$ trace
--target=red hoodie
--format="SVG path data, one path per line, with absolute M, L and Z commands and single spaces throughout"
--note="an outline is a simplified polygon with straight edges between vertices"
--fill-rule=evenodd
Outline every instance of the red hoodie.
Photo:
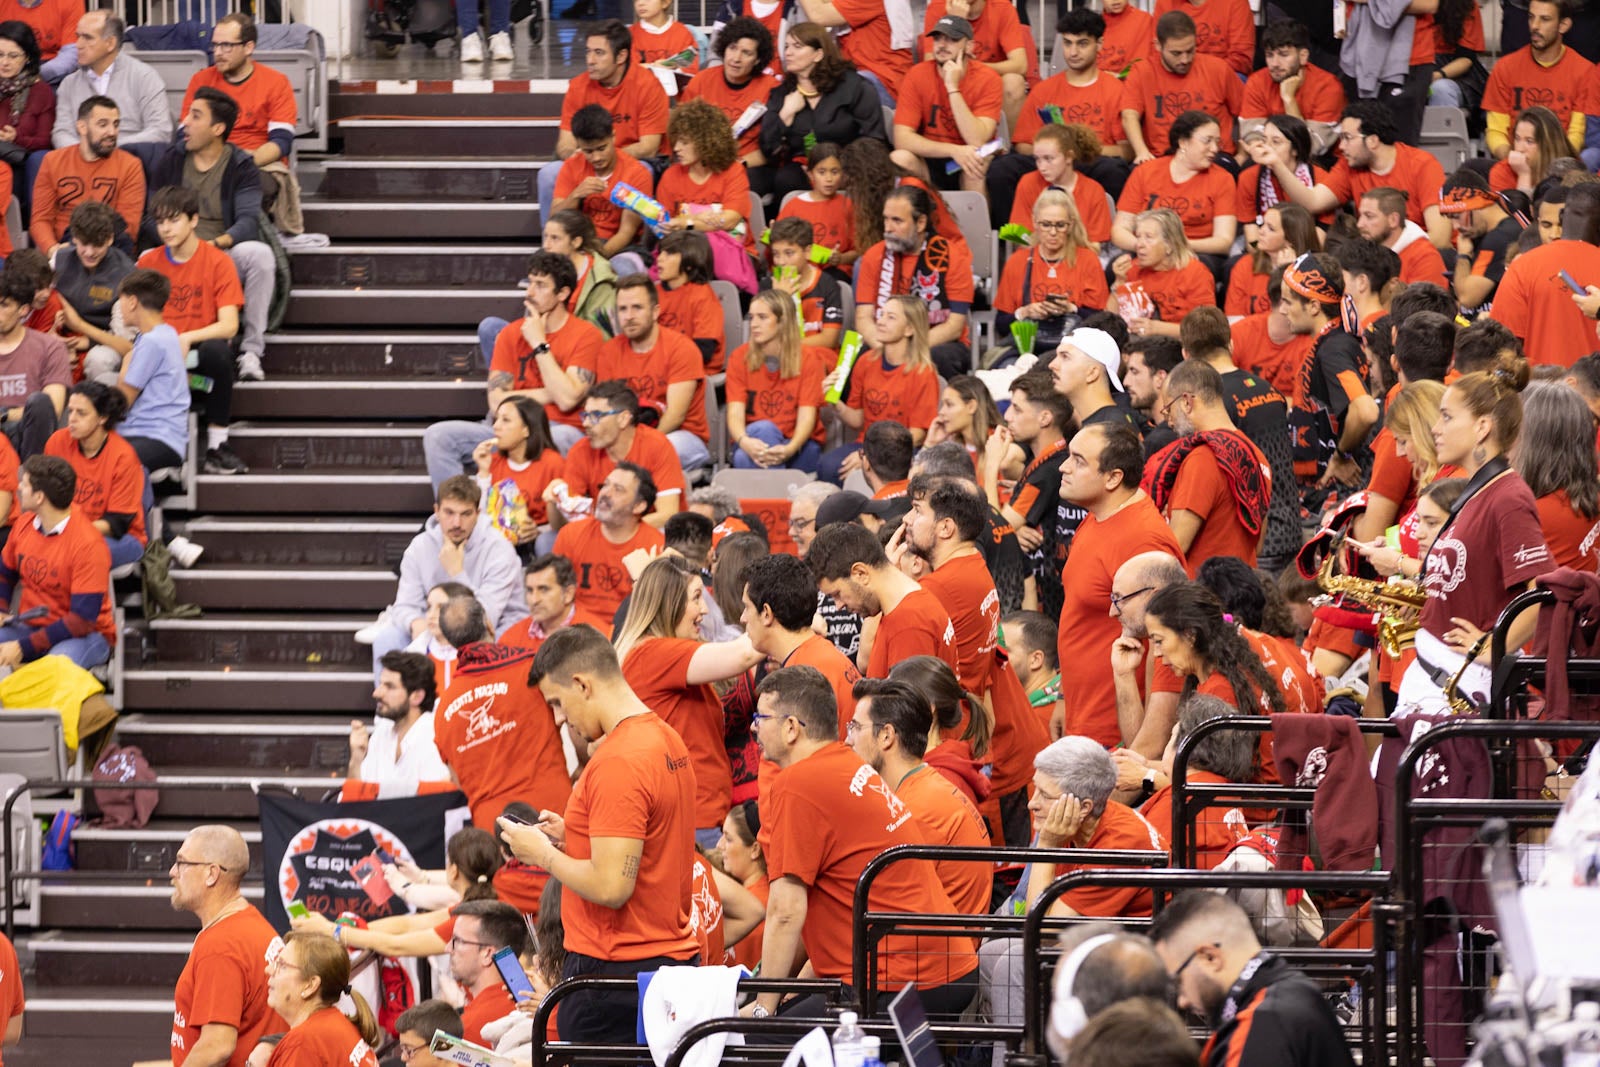
M 973 757 L 970 742 L 952 739 L 943 741 L 925 753 L 924 761 L 949 779 L 963 791 L 975 806 L 981 806 L 993 791 L 990 780 L 983 772 L 981 763 Z

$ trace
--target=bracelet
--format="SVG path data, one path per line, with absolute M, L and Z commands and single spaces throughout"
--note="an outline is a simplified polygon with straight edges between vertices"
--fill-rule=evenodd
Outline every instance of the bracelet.
M 344 927 L 344 925 L 340 923 L 335 923 L 334 926 L 333 936 L 334 940 L 342 945 L 342 934 Z

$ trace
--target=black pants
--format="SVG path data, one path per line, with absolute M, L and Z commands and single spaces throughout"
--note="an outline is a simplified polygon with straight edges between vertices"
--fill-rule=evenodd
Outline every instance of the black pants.
M 132 446 L 142 465 L 149 471 L 181 466 L 183 458 L 168 445 L 151 438 L 137 437 L 126 437 L 127 442 Z
M 960 1016 L 976 997 L 979 986 L 979 970 L 975 967 L 969 974 L 940 986 L 924 989 L 919 986 L 917 991 L 929 1017 L 933 1019 L 952 1019 Z M 827 1015 L 826 1000 L 820 994 L 798 998 L 784 1003 L 779 1010 L 778 1015 L 793 1015 L 805 1018 L 820 1018 Z M 879 991 L 873 1011 L 878 1014 L 884 1014 L 899 990 Z M 852 989 L 848 984 L 843 987 L 843 996 L 846 1001 L 852 999 Z M 750 1044 L 764 1044 L 768 1042 L 751 1038 Z M 792 1039 L 772 1039 L 772 1043 L 783 1043 Z
M 192 393 L 194 409 L 203 412 L 206 424 L 227 427 L 231 417 L 231 400 L 235 371 L 235 361 L 231 341 L 215 339 L 202 342 L 195 349 L 198 361 L 197 373 L 211 379 L 212 387 L 207 394 L 197 390 Z
M 50 397 L 41 391 L 31 394 L 23 404 L 23 414 L 19 421 L 4 423 L 4 430 L 20 461 L 43 452 L 44 444 L 60 425 L 60 418 Z
M 637 1035 L 638 991 L 636 985 L 623 989 L 599 989 L 576 992 L 562 1001 L 557 1014 L 557 1027 L 560 1040 L 566 1042 L 617 1044 L 635 1044 Z M 562 980 L 583 976 L 617 976 L 633 978 L 642 973 L 669 966 L 699 966 L 699 953 L 687 960 L 658 957 L 629 961 L 610 962 L 576 953 L 568 953 L 562 968 Z
M 1006 847 L 1028 847 L 1032 838 L 1030 814 L 1028 810 L 1028 791 L 1026 787 L 1000 798 L 999 805 L 1001 820 L 1001 829 Z

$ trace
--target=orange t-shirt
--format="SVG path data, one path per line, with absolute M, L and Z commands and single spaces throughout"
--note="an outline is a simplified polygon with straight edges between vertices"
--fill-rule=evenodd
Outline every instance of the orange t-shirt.
M 974 56 L 980 63 L 995 64 L 1006 61 L 1010 52 L 1021 49 L 1027 58 L 1027 65 L 1024 77 L 1029 86 L 1036 84 L 1039 78 L 1037 45 L 1030 30 L 1022 24 L 1015 7 L 1009 4 L 985 5 L 979 17 L 970 21 L 973 30 Z M 924 17 L 923 36 L 929 34 L 940 19 L 948 13 L 946 0 L 930 0 Z
M 821 408 L 823 401 L 822 381 L 831 366 L 831 352 L 819 348 L 803 349 L 800 374 L 784 379 L 764 361 L 753 371 L 748 368 L 748 345 L 741 345 L 732 355 L 727 368 L 726 393 L 729 403 L 743 404 L 746 425 L 756 421 L 771 421 L 788 439 L 793 437 L 800 407 Z M 825 438 L 825 429 L 819 417 L 811 438 L 821 444 Z
M 725 744 L 721 703 L 711 685 L 692 685 L 687 681 L 691 660 L 704 643 L 698 640 L 675 638 L 648 638 L 635 645 L 622 660 L 624 676 L 639 698 L 683 738 L 693 761 L 697 787 L 694 825 L 698 828 L 719 827 L 731 804 L 732 778 Z
M 1162 322 L 1180 323 L 1188 312 L 1199 306 L 1215 306 L 1215 282 L 1210 270 L 1197 258 L 1192 258 L 1188 264 L 1175 270 L 1145 270 L 1135 261 L 1130 268 L 1127 277 L 1127 285 L 1143 290 L 1154 303 Z
M 25 996 L 21 970 L 15 950 L 11 942 L 0 933 L 0 1026 L 8 1027 L 10 1019 L 23 1015 L 25 1008 Z M 178 1064 L 182 1063 L 174 1044 L 173 1060 Z M 242 1067 L 242 1059 L 237 1065 L 231 1059 L 226 1067 Z
M 839 46 L 844 58 L 857 69 L 872 73 L 885 84 L 891 97 L 898 97 L 902 80 L 913 66 L 913 54 L 910 48 L 897 49 L 893 47 L 890 22 L 882 0 L 836 0 L 834 7 L 849 26 L 849 33 L 839 38 Z
M 651 72 L 631 63 L 616 87 L 607 88 L 586 74 L 574 78 L 570 83 L 563 100 L 560 129 L 570 133 L 572 116 L 585 105 L 596 104 L 605 108 L 612 116 L 616 146 L 620 149 L 632 145 L 648 135 L 665 135 L 668 120 L 669 102 L 661 84 Z
M 743 242 L 747 250 L 753 251 L 758 234 L 750 232 L 751 193 L 746 167 L 737 162 L 720 172 L 714 172 L 703 182 L 696 182 L 684 165 L 674 163 L 662 174 L 657 184 L 655 197 L 674 217 L 704 211 L 731 211 L 737 213 L 744 228 Z M 691 211 L 691 205 L 700 210 Z
M 814 193 L 808 191 L 787 201 L 780 210 L 778 218 L 800 217 L 812 224 L 815 244 L 831 249 L 836 253 L 848 253 L 855 250 L 855 221 L 853 201 L 839 193 L 825 201 L 816 200 Z
M 505 862 L 491 878 L 498 899 L 515 907 L 533 922 L 537 921 L 540 899 L 550 877 L 549 873 L 542 868 L 522 864 L 513 857 Z
M 171 294 L 164 312 L 165 322 L 181 334 L 210 326 L 218 321 L 220 307 L 229 306 L 243 309 L 244 295 L 237 271 L 227 253 L 206 242 L 199 242 L 190 258 L 180 263 L 173 259 L 171 251 L 164 247 L 152 248 L 139 257 L 137 266 L 154 270 L 166 276 L 171 281 Z
M 1476 5 L 1470 5 L 1467 11 L 1459 41 L 1453 44 L 1445 40 L 1443 31 L 1432 14 L 1416 14 L 1413 35 L 1413 49 L 1409 62 L 1409 66 L 1429 66 L 1452 57 L 1459 51 L 1469 51 L 1481 54 L 1487 49 L 1480 11 Z
M 1244 368 L 1267 380 L 1271 386 L 1286 397 L 1293 396 L 1299 379 L 1301 365 L 1311 355 L 1313 339 L 1310 335 L 1293 335 L 1281 345 L 1271 339 L 1268 327 L 1268 313 L 1257 313 L 1231 324 L 1231 334 L 1236 361 Z
M 726 950 L 724 964 L 730 966 L 742 966 L 754 973 L 761 961 L 764 933 L 764 921 L 752 930 L 732 948 Z M 763 875 L 744 885 L 746 889 L 760 901 L 763 906 L 767 904 L 770 892 L 770 883 L 767 877 Z
M 125 439 L 112 430 L 100 450 L 92 459 L 86 455 L 67 429 L 63 428 L 50 436 L 45 445 L 44 454 L 66 459 L 77 476 L 73 508 L 91 522 L 100 520 L 108 513 L 130 515 L 131 519 L 127 532 L 142 544 L 147 541 L 143 502 L 145 473 L 137 455 Z
M 764 72 L 756 72 L 744 85 L 736 87 L 730 86 L 720 65 L 699 72 L 679 93 L 679 102 L 702 99 L 722 110 L 732 126 L 737 126 L 741 118 L 753 104 L 765 105 L 771 93 L 782 82 L 777 76 Z M 762 122 L 758 119 L 749 123 L 747 127 L 738 137 L 738 152 L 741 157 L 759 149 L 759 135 Z
M 592 838 L 622 838 L 644 842 L 637 880 L 629 900 L 619 909 L 588 902 L 568 887 L 563 889 L 562 914 L 566 950 L 611 962 L 665 956 L 679 961 L 691 958 L 700 948 L 691 927 L 695 777 L 690 754 L 682 739 L 655 713 L 625 717 L 595 749 L 574 787 L 565 812 L 567 855 L 580 861 L 591 858 Z
M 1391 187 L 1407 193 L 1407 217 L 1420 225 L 1425 225 L 1424 211 L 1439 204 L 1439 192 L 1445 178 L 1442 166 L 1434 156 L 1425 151 L 1401 143 L 1395 145 L 1396 153 L 1395 163 L 1388 173 L 1379 175 L 1369 169 L 1353 169 L 1345 158 L 1340 158 L 1322 183 L 1341 201 L 1355 204 L 1369 191 L 1376 188 Z
M 808 887 L 808 905 L 801 937 L 815 973 L 820 978 L 847 978 L 852 972 L 852 915 L 856 885 L 866 864 L 890 846 L 927 843 L 910 810 L 882 778 L 842 743 L 833 743 L 789 765 L 775 777 L 763 809 L 762 826 L 772 825 L 767 869 L 771 881 L 790 876 Z M 914 980 L 920 988 L 936 988 L 971 973 L 977 962 L 970 939 L 938 939 L 936 952 L 914 937 L 890 935 L 879 942 L 879 988 L 890 989 Z M 870 910 L 919 914 L 952 914 L 952 905 L 931 864 L 907 861 L 889 866 L 873 881 L 869 899 Z
M 914 66 L 904 78 L 895 109 L 894 126 L 908 128 L 930 140 L 944 144 L 961 145 L 966 143 L 956 126 L 948 91 L 936 63 L 930 59 Z M 1003 93 L 1001 76 L 981 63 L 969 63 L 959 86 L 961 95 L 974 117 L 992 119 L 998 124 L 1001 115 Z M 934 164 L 942 166 L 944 162 L 936 160 Z
M 352 1024 L 335 1006 L 318 1009 L 299 1026 L 289 1030 L 274 1049 L 268 1061 L 268 1067 L 305 1067 L 312 1064 L 357 1067 L 377 1067 L 377 1057 Z
M 908 427 L 925 428 L 931 425 L 938 412 L 940 385 L 936 370 L 931 366 L 913 369 L 884 366 L 881 350 L 861 355 L 852 367 L 845 404 L 864 413 L 863 433 L 878 421 L 896 421 Z
M 227 1067 L 242 1067 L 262 1035 L 286 1030 L 284 1020 L 268 1005 L 266 966 L 283 947 L 279 935 L 255 907 L 249 905 L 199 932 L 175 987 L 171 1056 L 174 1067 L 182 1067 L 205 1025 L 220 1024 L 234 1028 L 239 1035 L 233 1053 L 226 1062 Z M 0 989 L 6 990 L 0 1005 L 11 1010 L 3 1013 L 12 1017 L 22 1012 L 20 976 L 11 944 L 0 939 L 0 953 L 9 953 L 9 959 L 0 958 Z M 15 1003 L 5 986 L 15 981 Z
M 1214 56 L 1224 61 L 1241 76 L 1248 76 L 1252 73 L 1256 38 L 1254 18 L 1248 0 L 1207 0 L 1201 5 L 1189 0 L 1157 0 L 1153 16 L 1158 19 L 1167 12 L 1177 10 L 1189 15 L 1195 24 L 1198 50 L 1202 54 Z
M 785 658 L 781 666 L 809 666 L 815 668 L 827 678 L 834 692 L 840 725 L 840 741 L 845 740 L 849 723 L 853 716 L 855 705 L 853 685 L 863 677 L 854 663 L 826 638 L 817 634 L 812 634 Z
M 1191 240 L 1208 238 L 1213 235 L 1216 217 L 1233 215 L 1237 199 L 1234 179 L 1221 166 L 1213 166 L 1180 183 L 1172 177 L 1172 160 L 1158 159 L 1136 167 L 1128 179 L 1118 200 L 1118 211 L 1133 214 L 1159 208 L 1170 208 L 1182 219 L 1186 236 Z
M 906 774 L 895 786 L 895 793 L 908 807 L 928 844 L 964 847 L 987 847 L 991 844 L 990 834 L 977 808 L 949 779 L 925 763 Z M 972 915 L 988 914 L 993 882 L 991 865 L 980 862 L 939 862 L 937 871 L 945 892 L 957 912 Z
M 628 185 L 650 197 L 654 192 L 654 178 L 648 167 L 632 156 L 619 150 L 611 172 L 606 178 L 603 192 L 585 197 L 579 202 L 580 209 L 594 224 L 598 238 L 605 242 L 614 237 L 620 228 L 624 209 L 615 204 L 610 198 L 611 192 L 618 183 Z M 575 153 L 560 166 L 553 195 L 556 201 L 566 200 L 585 179 L 596 176 L 595 168 L 582 153 Z
M 1558 566 L 1590 571 L 1600 570 L 1600 552 L 1596 549 L 1600 538 L 1600 524 L 1575 511 L 1565 488 L 1536 499 L 1541 528 L 1547 544 Z
M 1337 123 L 1346 105 L 1346 94 L 1339 79 L 1327 71 L 1308 63 L 1302 66 L 1302 83 L 1294 97 L 1306 122 Z M 1259 119 L 1286 113 L 1279 84 L 1273 80 L 1270 71 L 1263 68 L 1250 74 L 1245 83 L 1239 118 L 1244 119 Z
M 999 642 L 1000 606 L 993 579 L 981 554 L 976 552 L 952 558 L 919 580 L 923 591 L 933 594 L 951 624 L 958 664 L 956 670 L 962 688 L 980 695 L 990 687 L 995 661 L 994 654 Z M 888 667 L 900 661 L 900 656 L 888 660 Z
M 1180 76 L 1169 71 L 1157 56 L 1136 65 L 1124 81 L 1121 109 L 1140 112 L 1144 140 L 1153 155 L 1162 156 L 1168 151 L 1170 128 L 1178 116 L 1189 109 L 1209 112 L 1220 121 L 1222 151 L 1231 154 L 1235 149 L 1232 133 L 1233 119 L 1239 112 L 1242 102 L 1242 83 L 1229 64 L 1214 56 L 1198 54 L 1187 75 Z
M 213 64 L 198 71 L 189 81 L 181 113 L 186 116 L 199 87 L 208 87 L 223 92 L 239 106 L 239 117 L 228 137 L 229 144 L 251 152 L 267 143 L 271 132 L 282 129 L 292 136 L 299 119 L 292 85 L 286 75 L 262 63 L 252 63 L 252 73 L 241 82 L 228 81 Z
M 547 521 L 547 508 L 541 496 L 551 481 L 561 478 L 564 471 L 564 460 L 556 450 L 551 448 L 517 468 L 505 454 L 496 450 L 491 459 L 489 475 L 489 501 L 488 512 L 505 535 L 515 544 L 518 532 L 510 525 L 501 525 L 498 512 L 500 503 L 511 504 L 512 488 L 520 497 L 533 521 L 542 525 Z
M 642 467 L 651 473 L 658 495 L 672 492 L 683 493 L 686 488 L 683 471 L 675 449 L 665 435 L 648 426 L 635 426 L 634 439 L 623 461 Z M 608 452 L 594 447 L 586 441 L 572 447 L 565 459 L 563 477 L 573 495 L 592 496 L 617 465 Z
M 1112 73 L 1101 67 L 1096 81 L 1082 86 L 1071 84 L 1065 71 L 1043 80 L 1030 91 L 1023 105 L 1012 139 L 1013 144 L 1031 144 L 1045 121 L 1039 109 L 1050 106 L 1059 106 L 1066 124 L 1080 124 L 1092 129 L 1104 145 L 1115 145 L 1126 140 L 1120 117 L 1122 82 Z M 1101 56 L 1105 55 L 1103 42 Z
M 1095 850 L 1167 851 L 1169 846 L 1164 831 L 1152 825 L 1138 812 L 1116 801 L 1108 801 L 1100 821 L 1086 847 Z M 1101 918 L 1150 916 L 1152 908 L 1151 890 L 1145 888 L 1095 885 L 1079 887 L 1064 894 L 1060 900 L 1080 915 Z M 1077 870 L 1096 869 L 1086 864 L 1062 864 L 1057 866 L 1057 876 Z
M 88 622 L 114 647 L 116 638 L 109 587 L 110 553 L 105 540 L 75 508 L 58 533 L 48 534 L 38 529 L 32 516 L 25 516 L 13 526 L 1 556 L 10 575 L 13 592 L 20 579 L 21 591 L 18 614 L 43 606 L 47 613 L 31 623 L 35 632 L 22 643 L 25 661 L 48 652 L 48 647 L 71 636 L 64 626 L 55 626 L 73 611 L 73 599 L 92 596 L 99 597 L 98 615 Z
M 1241 633 L 1249 643 L 1267 671 L 1276 681 L 1285 699 L 1288 712 L 1302 714 L 1316 714 L 1324 711 L 1325 697 L 1325 685 L 1312 668 L 1308 658 L 1299 645 L 1288 639 L 1242 628 Z
M 460 1012 L 463 1029 L 463 1037 L 466 1041 L 480 1045 L 490 1044 L 482 1036 L 483 1027 L 516 1011 L 516 1004 L 507 988 L 496 975 L 493 982 L 477 994 L 471 996 Z
M 1430 282 L 1448 289 L 1451 283 L 1441 255 L 1426 236 L 1419 235 L 1398 251 L 1401 281 L 1408 285 L 1415 282 Z
M 45 0 L 25 3 L 21 0 L 0 0 L 0 21 L 16 20 L 24 22 L 33 30 L 43 60 L 54 59 L 62 46 L 74 42 L 77 22 L 84 13 L 84 4 L 78 0 Z
M 704 398 L 706 370 L 699 349 L 689 337 L 667 327 L 658 327 L 656 342 L 649 350 L 640 353 L 626 336 L 620 335 L 611 339 L 601 348 L 596 361 L 597 380 L 620 379 L 626 381 L 642 404 L 665 411 L 669 386 L 683 382 L 695 382 L 694 393 L 680 428 L 705 441 L 709 439 Z
M 1235 843 L 1236 835 L 1227 824 L 1228 815 L 1238 810 L 1213 805 L 1200 809 L 1189 832 L 1195 844 L 1195 858 L 1199 869 L 1211 870 L 1224 860 Z M 1173 841 L 1177 839 L 1173 822 L 1172 799 L 1173 786 L 1169 784 L 1155 792 L 1138 810 L 1148 823 Z M 1212 772 L 1190 767 L 1185 774 L 1187 782 L 1197 784 L 1228 784 L 1228 780 Z
M 551 710 L 537 689 L 526 684 L 533 653 L 504 645 L 483 642 L 460 649 L 451 686 L 440 695 L 435 723 L 435 743 L 441 759 L 450 767 L 470 803 L 474 825 L 491 833 L 505 805 L 516 799 L 530 804 L 537 810 L 560 810 L 567 801 L 570 785 L 560 733 Z
M 706 374 L 720 373 L 724 369 L 725 349 L 725 326 L 721 304 L 708 284 L 686 282 L 673 289 L 658 285 L 659 309 L 659 325 L 697 341 L 708 340 L 714 342 L 710 358 L 703 360 Z
M 1548 68 L 1535 60 L 1529 45 L 1498 59 L 1491 70 L 1484 90 L 1481 106 L 1485 112 L 1495 112 L 1514 116 L 1530 106 L 1543 106 L 1554 112 L 1564 130 L 1574 110 L 1587 105 L 1588 86 L 1593 65 L 1571 47 L 1564 47 L 1562 57 Z
M 72 210 L 83 200 L 98 200 L 111 206 L 125 220 L 130 236 L 137 238 L 145 206 L 146 186 L 143 168 L 135 156 L 119 148 L 103 159 L 85 161 L 77 144 L 50 151 L 45 157 L 35 181 L 29 230 L 36 246 L 47 248 L 53 246 L 67 231 Z
M 1185 458 L 1179 469 L 1168 503 L 1167 514 L 1182 510 L 1198 515 L 1203 523 L 1187 554 L 1190 577 L 1194 577 L 1202 561 L 1215 556 L 1235 556 L 1254 568 L 1262 530 L 1252 535 L 1238 519 L 1235 497 L 1210 446 L 1201 446 L 1193 449 Z M 1254 455 L 1261 476 L 1270 491 L 1271 468 L 1262 452 L 1242 434 L 1238 434 Z
M 930 590 L 918 589 L 906 595 L 894 608 L 883 613 L 870 653 L 866 675 L 873 678 L 886 678 L 894 665 L 913 656 L 922 655 L 937 656 L 959 675 L 961 667 L 954 626 L 942 602 Z
M 1064 600 L 1059 622 L 1058 641 L 1061 663 L 1074 665 L 1074 685 L 1063 686 L 1066 732 L 1083 735 L 1109 747 L 1122 742 L 1116 714 L 1115 686 L 1110 663 L 1110 646 L 1121 634 L 1121 624 L 1110 612 L 1111 583 L 1116 570 L 1131 557 L 1147 551 L 1162 551 L 1182 560 L 1183 555 L 1172 532 L 1151 501 L 1143 495 L 1104 520 L 1088 514 L 1077 528 L 1062 574 Z
M 1051 295 L 1063 294 L 1082 308 L 1104 309 L 1109 302 L 1110 296 L 1098 257 L 1089 249 L 1077 249 L 1074 263 L 1068 264 L 1064 259 L 1055 264 L 1046 263 L 1037 249 L 1023 248 L 1012 253 L 1003 270 L 994 300 L 995 309 L 1012 314 L 1023 305 L 1040 301 Z
M 1260 223 L 1266 209 L 1261 207 L 1261 194 L 1260 181 L 1263 168 L 1258 164 L 1250 164 L 1241 171 L 1237 180 L 1234 213 L 1241 223 Z M 1269 170 L 1267 176 L 1279 204 L 1290 202 L 1281 183 Z M 1328 172 L 1313 163 L 1311 170 L 1313 185 L 1326 184 Z M 1331 224 L 1334 217 L 1332 213 L 1317 216 L 1318 223 L 1325 227 Z
M 1571 298 L 1572 293 L 1559 275 L 1565 269 L 1581 287 L 1600 284 L 1600 248 L 1582 241 L 1561 239 L 1519 255 L 1507 268 L 1495 292 L 1490 316 L 1509 327 L 1522 340 L 1530 363 L 1569 366 L 1596 347 L 1594 321 L 1585 317 Z
M 694 56 L 690 63 L 679 68 L 683 73 L 692 75 L 700 70 L 699 45 L 693 33 L 682 23 L 672 18 L 667 25 L 658 29 L 648 27 L 636 22 L 629 26 L 633 47 L 633 61 L 641 66 L 663 60 L 687 50 L 693 51 Z
M 9 257 L 14 250 L 8 227 L 0 227 L 0 258 Z M 0 177 L 0 195 L 6 198 L 4 202 L 9 203 L 9 198 L 12 194 L 13 176 L 9 173 L 2 173 Z M 53 332 L 53 321 L 50 328 Z M 9 167 L 3 169 L 9 172 Z
M 540 648 L 549 634 L 542 631 L 536 635 L 533 630 L 534 622 L 530 616 L 514 623 L 498 636 L 500 644 L 536 651 Z M 611 634 L 612 618 L 602 617 L 575 603 L 566 618 L 557 629 L 578 625 L 590 625 L 609 638 Z
M 1238 259 L 1230 270 L 1224 310 L 1229 317 L 1242 317 L 1267 313 L 1272 310 L 1268 296 L 1269 274 L 1257 273 L 1254 268 L 1253 258 L 1248 253 Z
M 558 532 L 553 551 L 571 560 L 578 577 L 578 598 L 584 609 L 603 618 L 611 619 L 632 588 L 633 582 L 621 560 L 636 548 L 661 548 L 665 541 L 659 529 L 642 522 L 629 540 L 616 545 L 606 538 L 597 519 L 585 518 L 564 526 Z
M 518 391 L 544 388 L 545 383 L 532 349 L 522 332 L 524 319 L 518 319 L 507 324 L 496 337 L 490 363 L 490 374 L 501 372 L 511 374 L 510 390 Z M 570 315 L 557 331 L 546 333 L 552 356 L 563 370 L 579 369 L 593 377 L 596 372 L 596 354 L 607 339 L 592 323 Z M 565 412 L 552 401 L 543 405 L 549 424 L 581 427 L 582 403 Z
M 1116 76 L 1136 63 L 1154 61 L 1154 17 L 1130 3 L 1120 15 L 1104 14 L 1106 29 L 1097 54 L 1097 67 Z
M 1387 427 L 1382 427 L 1373 439 L 1370 448 L 1374 458 L 1372 469 L 1367 485 L 1367 491 L 1381 496 L 1395 503 L 1397 518 L 1406 516 L 1413 509 L 1416 494 L 1415 473 L 1410 461 L 1399 456 L 1394 436 Z M 1385 401 L 1386 405 L 1393 401 L 1394 390 Z
M 696 940 L 702 965 L 715 965 L 725 957 L 724 908 L 713 870 L 704 856 L 696 852 L 693 858 L 693 867 L 691 901 L 691 928 Z
M 1105 188 L 1093 179 L 1083 174 L 1076 174 L 1070 195 L 1090 241 L 1102 244 L 1110 239 L 1112 221 L 1110 202 Z M 1036 170 L 1025 174 L 1017 185 L 1010 222 L 1033 229 L 1033 207 L 1039 196 L 1048 186 L 1042 175 Z

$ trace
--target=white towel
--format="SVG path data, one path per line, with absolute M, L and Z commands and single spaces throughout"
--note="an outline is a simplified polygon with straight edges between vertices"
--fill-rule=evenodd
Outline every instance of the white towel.
M 660 968 L 650 982 L 642 1001 L 640 1010 L 649 1049 L 657 1067 L 662 1067 L 682 1036 L 693 1026 L 710 1019 L 730 1017 L 737 1014 L 737 982 L 750 973 L 743 967 L 701 967 L 675 966 Z M 683 1061 L 685 1067 L 717 1067 L 730 1037 L 740 1044 L 739 1035 L 717 1034 L 696 1044 Z

